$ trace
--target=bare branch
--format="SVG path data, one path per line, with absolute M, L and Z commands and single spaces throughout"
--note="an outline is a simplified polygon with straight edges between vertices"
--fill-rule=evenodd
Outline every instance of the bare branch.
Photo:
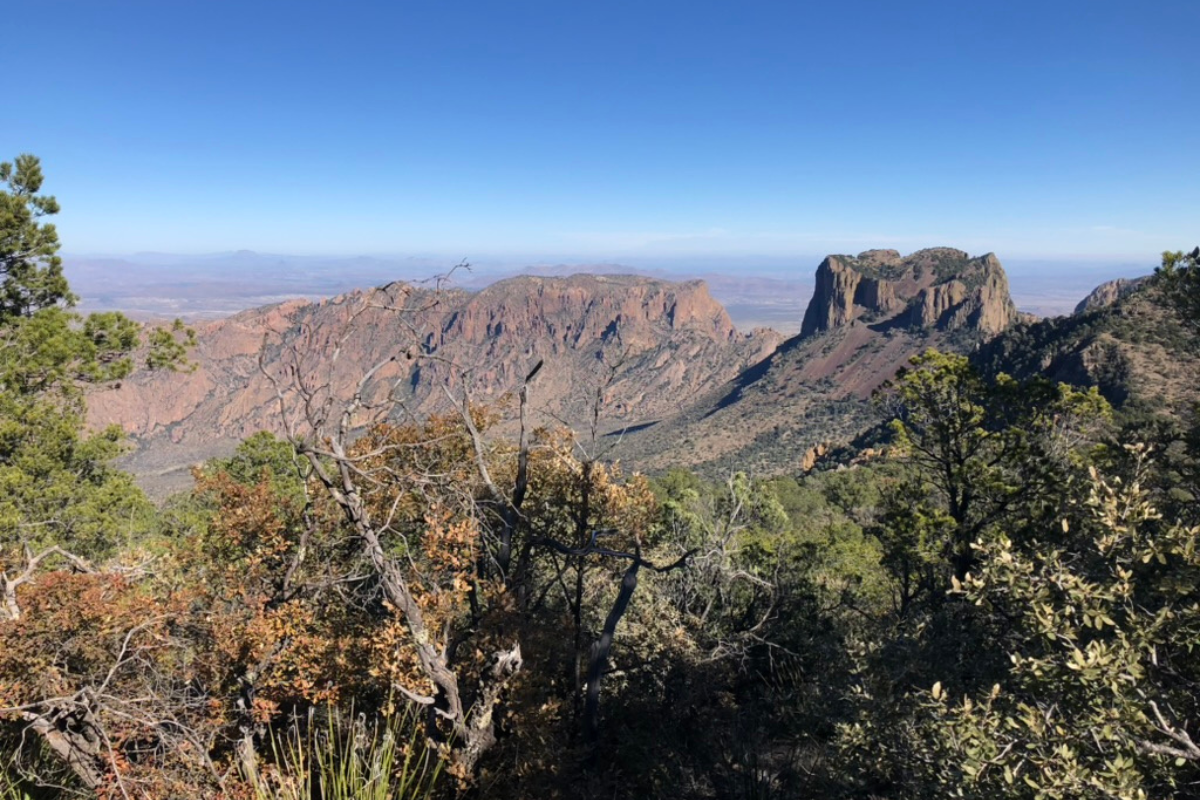
M 5 611 L 9 620 L 15 621 L 21 618 L 21 610 L 17 600 L 16 591 L 20 586 L 32 581 L 41 563 L 52 556 L 59 556 L 67 561 L 80 572 L 95 573 L 94 567 L 84 559 L 58 546 L 50 547 L 35 556 L 27 545 L 25 551 L 25 567 L 16 577 L 10 578 L 6 572 L 0 572 L 0 590 L 4 597 Z
M 1144 752 L 1184 759 L 1190 761 L 1200 761 L 1200 748 L 1185 729 L 1171 725 L 1166 719 L 1155 701 L 1150 701 L 1149 705 L 1153 712 L 1157 723 L 1154 728 L 1177 744 L 1173 746 L 1141 740 L 1138 741 L 1138 747 Z

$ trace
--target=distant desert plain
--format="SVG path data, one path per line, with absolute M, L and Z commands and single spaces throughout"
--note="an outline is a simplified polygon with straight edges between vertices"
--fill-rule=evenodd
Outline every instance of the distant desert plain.
M 119 310 L 139 319 L 181 318 L 190 321 L 218 319 L 248 309 L 295 298 L 318 299 L 399 280 L 434 283 L 443 275 L 451 286 L 473 291 L 515 275 L 565 276 L 573 274 L 631 274 L 674 281 L 704 279 L 713 297 L 723 305 L 740 331 L 766 326 L 788 336 L 797 333 L 813 290 L 812 272 L 823 256 L 797 257 L 792 264 L 776 258 L 723 263 L 710 261 L 641 264 L 637 261 L 607 263 L 489 261 L 458 268 L 456 260 L 424 256 L 382 256 L 326 257 L 271 254 L 242 250 L 233 252 L 196 255 L 153 253 L 106 257 L 66 255 L 66 272 L 86 311 Z M 1066 315 L 1098 284 L 1118 278 L 1131 278 L 1151 272 L 1156 264 L 1119 260 L 1056 260 L 1008 259 L 998 252 L 1008 272 L 1013 300 L 1020 311 L 1043 317 Z

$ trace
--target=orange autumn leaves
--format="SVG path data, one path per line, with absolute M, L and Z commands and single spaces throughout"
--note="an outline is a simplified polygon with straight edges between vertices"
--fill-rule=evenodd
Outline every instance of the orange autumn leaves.
M 387 602 L 355 532 L 325 490 L 272 474 L 283 462 L 260 454 L 262 468 L 233 470 L 218 462 L 197 474 L 196 522 L 155 547 L 155 557 L 134 573 L 101 564 L 96 575 L 66 571 L 60 561 L 20 590 L 23 618 L 0 626 L 0 709 L 102 690 L 116 698 L 139 697 L 140 707 L 111 703 L 100 719 L 116 748 L 97 768 L 140 779 L 196 781 L 197 771 L 227 775 L 247 725 L 261 733 L 314 705 L 396 708 L 408 694 L 431 697 L 438 693 L 416 655 L 413 629 Z M 617 468 L 583 461 L 568 433 L 535 432 L 529 450 L 529 494 L 522 510 L 515 549 L 528 555 L 525 592 L 516 591 L 512 574 L 502 575 L 493 561 L 501 513 L 483 485 L 471 435 L 461 419 L 449 415 L 417 425 L 380 425 L 356 440 L 351 454 L 360 493 L 390 557 L 400 564 L 433 645 L 452 656 L 466 698 L 478 695 L 498 652 L 528 639 L 531 668 L 559 670 L 574 661 L 560 632 L 567 615 L 555 599 L 532 611 L 524 603 L 541 601 L 562 577 L 563 560 L 538 543 L 548 537 L 576 549 L 600 529 L 602 547 L 628 551 L 653 544 L 654 499 L 643 478 L 624 479 Z M 513 684 L 505 724 L 538 719 L 552 708 L 568 715 L 567 681 L 523 676 Z M 487 466 L 500 486 L 514 483 L 518 450 L 504 443 L 486 447 Z M 588 556 L 587 582 L 606 587 L 623 566 L 597 555 Z M 162 720 L 173 715 L 186 733 L 164 738 Z M 482 430 L 491 421 L 477 411 L 473 421 Z

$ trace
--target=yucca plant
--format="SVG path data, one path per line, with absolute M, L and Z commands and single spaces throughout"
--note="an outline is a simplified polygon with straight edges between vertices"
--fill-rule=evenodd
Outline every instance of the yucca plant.
M 19 781 L 7 772 L 7 771 L 0 769 L 0 800 L 34 800 L 22 787 Z
M 0 751 L 6 759 L 5 763 L 0 763 L 0 800 L 49 800 L 68 795 L 71 791 L 62 787 L 70 784 L 70 776 L 62 771 L 57 763 L 47 758 L 45 753 L 36 748 L 29 753 L 21 754 L 29 757 L 27 761 L 18 760 L 15 742 L 10 739 L 0 739 Z
M 250 779 L 258 800 L 425 800 L 432 797 L 442 772 L 442 762 L 437 752 L 424 737 L 420 721 L 414 713 L 400 713 L 381 720 L 369 721 L 365 714 L 346 714 L 334 708 L 319 715 L 312 708 L 305 719 L 294 719 L 287 728 L 270 737 L 275 763 L 274 768 Z

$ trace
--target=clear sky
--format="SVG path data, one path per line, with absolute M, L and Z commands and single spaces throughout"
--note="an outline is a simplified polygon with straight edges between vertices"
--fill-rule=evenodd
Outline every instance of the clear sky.
M 1196 0 L 875 2 L 580 0 L 395 0 L 389 3 L 39 0 L 6 4 L 1 58 L 7 77 L 0 114 L 0 158 L 35 152 L 64 211 L 58 219 L 65 250 L 78 253 L 209 252 L 244 248 L 298 254 L 414 253 L 607 260 L 666 257 L 793 256 L 890 246 L 905 251 L 942 244 L 1018 258 L 1101 257 L 1152 260 L 1155 252 L 1200 244 L 1200 58 L 1200 3 Z

